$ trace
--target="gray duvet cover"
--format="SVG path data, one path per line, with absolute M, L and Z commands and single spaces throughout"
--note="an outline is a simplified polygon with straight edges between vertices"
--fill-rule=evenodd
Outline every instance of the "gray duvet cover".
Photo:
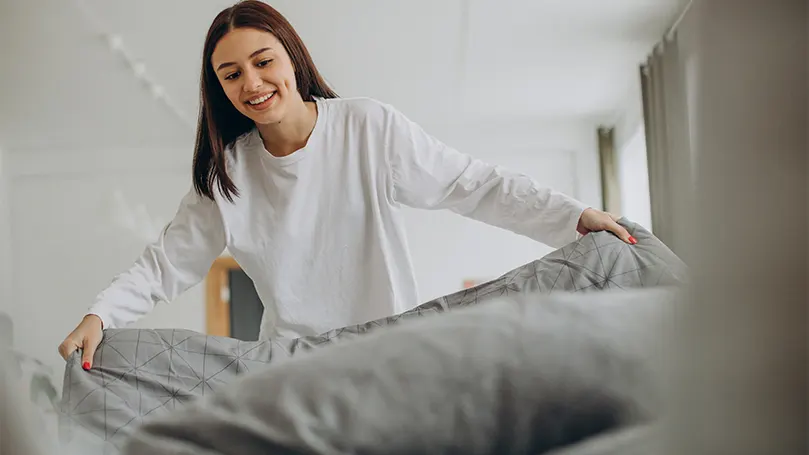
M 174 422 L 188 418 L 186 411 L 217 396 L 242 387 L 232 384 L 246 377 L 257 377 L 272 382 L 272 376 L 261 376 L 266 372 L 286 370 L 293 361 L 326 362 L 331 356 L 313 356 L 322 349 L 327 353 L 341 347 L 349 350 L 348 357 L 374 361 L 370 351 L 356 356 L 370 345 L 358 343 L 371 335 L 384 336 L 405 321 L 423 321 L 425 316 L 441 316 L 437 321 L 448 320 L 449 314 L 467 307 L 485 307 L 506 298 L 542 302 L 539 297 L 558 292 L 565 293 L 611 291 L 603 295 L 619 295 L 631 289 L 664 287 L 682 284 L 686 276 L 686 267 L 670 250 L 646 230 L 626 220 L 620 221 L 639 240 L 638 245 L 626 245 L 611 234 L 605 232 L 590 234 L 538 260 L 520 267 L 491 282 L 430 301 L 400 315 L 327 332 L 322 335 L 291 340 L 277 339 L 255 342 L 247 342 L 184 330 L 115 329 L 106 331 L 104 340 L 96 353 L 93 371 L 86 372 L 81 369 L 78 354 L 68 360 L 64 377 L 61 430 L 64 443 L 81 440 L 89 453 L 117 453 L 134 432 L 150 422 L 167 422 L 162 418 L 170 416 Z M 355 451 L 323 450 L 299 445 L 300 452 L 280 450 L 283 444 L 276 446 L 277 452 L 249 452 L 205 451 L 192 444 L 183 447 L 184 452 L 158 452 L 156 445 L 151 453 L 359 453 Z M 291 421 L 292 428 L 326 425 L 321 420 L 348 419 L 339 425 L 368 425 L 369 420 L 353 420 L 341 414 L 309 416 L 304 412 L 302 421 Z M 441 377 L 442 363 L 418 366 L 422 378 Z M 378 396 L 363 395 L 362 401 L 373 407 L 372 402 L 402 405 L 380 391 Z M 440 399 L 450 403 L 463 402 L 464 398 L 455 394 L 456 388 L 441 390 Z M 364 380 L 385 382 L 385 367 L 373 367 Z M 397 362 L 405 366 L 410 358 L 409 347 L 396 354 Z M 346 383 L 325 381 L 318 384 L 325 394 L 330 389 L 327 384 L 341 384 L 358 393 Z M 440 424 L 427 416 L 411 415 L 423 424 Z M 320 375 L 318 366 L 307 363 L 311 375 Z M 378 448 L 360 453 L 395 453 Z M 454 343 L 455 349 L 466 339 L 459 335 Z M 471 328 L 483 334 L 489 325 Z M 310 389 L 306 392 L 315 400 L 318 390 Z M 299 354 L 312 351 L 311 359 Z M 272 389 L 271 382 L 258 386 Z M 239 439 L 229 441 L 240 448 Z M 392 416 L 398 414 L 394 407 L 389 409 Z M 509 374 L 519 375 L 520 371 L 512 369 Z M 533 431 L 527 422 L 524 431 Z M 438 426 L 451 433 L 453 428 Z M 452 358 L 451 349 L 443 354 Z M 414 389 L 412 397 L 422 392 Z M 420 362 L 414 355 L 413 364 Z

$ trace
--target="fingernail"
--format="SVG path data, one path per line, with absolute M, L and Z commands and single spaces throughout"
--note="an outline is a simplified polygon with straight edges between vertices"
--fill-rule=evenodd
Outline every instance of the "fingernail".
M 90 363 L 88 362 L 84 362 L 83 365 L 82 364 L 84 370 L 89 370 L 90 368 Z
M 630 236 L 629 239 L 630 243 L 634 245 L 637 244 L 637 240 L 632 236 Z

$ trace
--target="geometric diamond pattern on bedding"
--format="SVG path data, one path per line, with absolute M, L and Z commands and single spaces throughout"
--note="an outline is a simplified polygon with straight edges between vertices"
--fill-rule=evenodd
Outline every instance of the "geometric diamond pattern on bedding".
M 62 442 L 80 444 L 84 453 L 117 454 L 122 443 L 135 427 L 151 417 L 161 415 L 224 387 L 236 377 L 251 371 L 269 367 L 286 358 L 335 343 L 347 342 L 355 337 L 415 318 L 438 314 L 471 305 L 478 305 L 504 295 L 515 294 L 546 294 L 554 292 L 596 292 L 601 290 L 680 285 L 686 281 L 686 267 L 679 258 L 648 231 L 634 223 L 621 218 L 620 222 L 639 242 L 635 245 L 627 245 L 609 232 L 591 233 L 537 260 L 517 268 L 492 281 L 426 302 L 404 313 L 370 322 L 329 331 L 320 335 L 293 339 L 275 339 L 250 342 L 177 329 L 144 329 L 126 328 L 105 330 L 104 338 L 95 355 L 93 368 L 89 373 L 80 368 L 80 353 L 75 353 L 68 359 L 64 377 L 60 424 Z

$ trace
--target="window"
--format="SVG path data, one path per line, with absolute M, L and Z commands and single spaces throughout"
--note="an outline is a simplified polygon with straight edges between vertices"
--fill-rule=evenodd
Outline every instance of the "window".
M 646 139 L 642 122 L 630 138 L 618 151 L 618 167 L 621 203 L 623 216 L 651 231 L 652 230 L 650 197 L 646 150 Z

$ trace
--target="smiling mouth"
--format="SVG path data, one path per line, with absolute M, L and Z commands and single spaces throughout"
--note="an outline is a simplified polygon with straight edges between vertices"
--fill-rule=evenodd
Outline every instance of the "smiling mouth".
M 272 92 L 267 94 L 254 98 L 248 100 L 244 103 L 255 108 L 259 108 L 266 107 L 269 103 L 273 101 L 275 96 L 276 92 Z

